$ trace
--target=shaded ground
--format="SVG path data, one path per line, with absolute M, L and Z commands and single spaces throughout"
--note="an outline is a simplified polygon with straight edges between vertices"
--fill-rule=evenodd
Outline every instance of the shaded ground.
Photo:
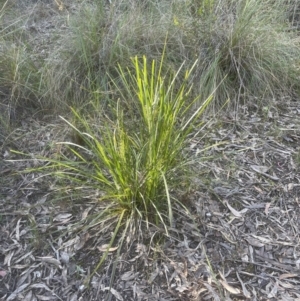
M 195 189 L 181 197 L 192 213 L 194 220 L 190 220 L 177 213 L 176 229 L 170 229 L 171 238 L 163 238 L 154 227 L 147 232 L 141 224 L 141 237 L 128 237 L 126 245 L 120 253 L 119 264 L 114 272 L 113 264 L 117 249 L 113 249 L 101 270 L 92 277 L 89 288 L 84 287 L 84 281 L 96 266 L 103 252 L 103 245 L 109 241 L 111 230 L 108 226 L 107 237 L 97 237 L 95 230 L 78 235 L 73 231 L 67 231 L 68 227 L 79 222 L 85 214 L 95 211 L 93 198 L 87 198 L 80 208 L 70 207 L 68 201 L 53 202 L 49 193 L 55 187 L 55 183 L 36 174 L 15 175 L 17 171 L 21 171 L 30 164 L 39 164 L 39 162 L 1 162 L 1 181 L 0 284 L 1 300 L 102 300 L 111 291 L 111 300 L 299 300 L 300 253 L 299 248 L 299 199 L 300 187 L 299 174 L 300 152 L 299 148 L 300 132 L 299 103 L 284 99 L 276 104 L 279 109 L 266 108 L 261 112 L 243 112 L 236 123 L 228 116 L 210 123 L 205 131 L 206 137 L 191 140 L 191 150 L 196 158 L 205 155 L 206 159 L 195 165 Z M 33 157 L 55 154 L 53 144 L 64 134 L 58 121 L 51 124 L 29 118 L 12 134 L 19 151 L 25 151 Z M 9 145 L 4 145 L 0 156 L 5 159 L 13 159 L 17 156 L 9 151 Z M 221 144 L 201 154 L 203 147 L 217 143 Z M 110 290 L 110 277 L 115 271 L 115 279 Z
M 85 216 L 97 211 L 94 196 L 88 195 L 79 207 L 72 204 L 72 193 L 68 199 L 53 199 L 53 193 L 58 185 L 55 179 L 42 177 L 39 173 L 19 174 L 26 168 L 42 164 L 36 159 L 40 156 L 57 156 L 62 150 L 55 143 L 66 139 L 67 133 L 60 120 L 50 117 L 38 118 L 27 115 L 15 117 L 20 124 L 13 124 L 14 130 L 8 137 L 0 136 L 1 145 L 0 176 L 0 300 L 110 300 L 300 300 L 299 198 L 300 188 L 299 172 L 300 158 L 300 102 L 282 99 L 273 105 L 259 110 L 255 107 L 241 108 L 238 121 L 233 116 L 227 115 L 210 122 L 204 131 L 190 141 L 190 152 L 194 157 L 195 184 L 193 190 L 182 194 L 181 200 L 189 208 L 193 218 L 189 219 L 182 214 L 182 209 L 178 208 L 175 229 L 169 229 L 171 237 L 167 238 L 154 226 L 147 230 L 144 225 L 136 225 L 140 236 L 128 235 L 124 249 L 112 248 L 101 270 L 92 277 L 88 288 L 84 282 L 96 267 L 111 236 L 112 228 L 108 224 L 106 237 L 97 235 L 97 229 L 78 233 L 73 229 L 80 226 Z M 46 38 L 55 25 L 64 28 L 64 24 L 50 21 L 61 13 L 53 2 L 45 2 L 46 7 L 39 2 L 33 8 L 39 11 L 39 18 L 28 19 L 28 31 L 35 37 L 32 41 L 38 52 L 49 51 L 49 42 L 39 43 L 41 37 Z M 28 154 L 32 160 L 8 162 L 25 157 L 12 153 L 10 148 Z M 120 256 L 115 270 L 115 256 L 119 250 Z M 114 283 L 110 283 L 111 276 L 115 273 Z M 218 145 L 204 151 L 202 150 L 217 143 Z

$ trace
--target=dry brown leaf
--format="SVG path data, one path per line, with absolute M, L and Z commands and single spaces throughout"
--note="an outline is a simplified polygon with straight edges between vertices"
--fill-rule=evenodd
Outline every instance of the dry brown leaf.
M 56 301 L 57 299 L 57 297 L 55 296 L 50 296 L 40 295 L 38 294 L 36 295 L 39 301 L 41 300 L 42 301 L 53 301 L 51 300 Z
M 88 215 L 88 214 L 92 208 L 91 206 L 87 208 L 83 211 L 81 218 L 81 220 L 85 220 Z
M 271 204 L 272 203 L 266 203 L 265 208 L 265 213 L 267 216 L 269 212 L 269 208 Z
M 71 297 L 69 301 L 77 301 L 78 299 L 78 294 L 76 293 L 74 293 Z
M 79 243 L 80 239 L 79 235 L 78 237 L 77 235 L 76 237 L 69 240 L 65 242 L 64 242 L 62 246 L 65 248 L 66 248 L 70 247 Z
M 29 251 L 29 252 L 25 254 L 16 260 L 15 260 L 14 264 L 15 262 L 15 264 L 20 262 L 28 257 L 30 257 L 32 255 L 32 251 Z
M 45 203 L 47 199 L 47 195 L 46 195 L 42 197 L 37 203 L 41 205 Z
M 126 281 L 132 280 L 136 278 L 137 277 L 139 273 L 133 273 L 133 271 L 129 271 L 127 272 L 126 272 L 123 274 L 122 275 L 120 278 L 121 280 Z
M 181 292 L 179 293 L 183 293 L 185 291 L 189 290 L 189 287 L 186 285 L 178 285 L 175 290 Z
M 23 300 L 24 301 L 33 301 L 35 297 L 35 295 L 34 297 L 31 289 L 30 291 L 28 291 Z
M 25 289 L 30 285 L 30 283 L 26 283 L 22 285 L 15 290 L 6 300 L 6 301 L 10 301 L 15 299 L 17 295 Z
M 30 284 L 30 288 L 40 289 L 44 289 L 51 292 L 51 291 L 47 285 L 43 283 L 36 283 L 31 285 Z
M 3 265 L 5 266 L 6 264 L 9 268 L 11 264 L 11 260 L 15 252 L 14 249 L 13 251 L 9 252 L 5 257 Z
M 68 264 L 69 263 L 69 259 L 70 257 L 68 253 L 63 251 L 61 251 L 60 254 L 61 262 L 65 264 Z
M 256 172 L 261 174 L 265 174 L 270 168 L 266 166 L 252 165 L 249 166 Z
M 219 280 L 219 281 L 223 286 L 226 290 L 233 294 L 240 294 L 240 290 L 229 285 L 226 281 L 222 280 Z
M 290 283 L 281 281 L 278 280 L 278 284 L 282 287 L 286 289 L 294 289 L 295 287 L 296 286 Z
M 51 256 L 47 257 L 37 257 L 37 259 L 43 262 L 55 265 L 57 267 L 60 269 L 62 269 L 62 267 L 60 261 L 59 261 L 53 257 L 49 257 Z
M 247 208 L 244 209 L 240 211 L 238 211 L 229 205 L 228 201 L 225 201 L 226 204 L 228 208 L 234 216 L 239 218 L 243 217 L 248 210 Z
M 252 237 L 261 241 L 262 243 L 266 244 L 270 244 L 273 242 L 269 239 L 261 236 L 259 236 L 252 234 Z
M 60 0 L 55 0 L 55 2 L 57 5 L 59 10 L 62 11 L 64 8 L 65 7 L 63 2 Z
M 109 248 L 109 244 L 105 244 L 101 246 L 98 246 L 97 249 L 102 252 L 106 252 L 108 248 L 108 252 L 113 252 L 117 250 L 119 248 L 117 247 L 113 247 Z
M 101 290 L 103 291 L 110 291 L 117 299 L 118 300 L 122 301 L 124 300 L 120 293 L 116 290 L 114 288 L 106 287 Z
M 19 287 L 27 280 L 29 275 L 31 271 L 29 268 L 24 274 L 24 275 L 21 276 L 18 280 L 16 284 L 17 287 Z
M 262 247 L 265 245 L 258 240 L 252 237 L 246 237 L 245 239 L 247 240 L 249 244 L 255 247 Z
M 268 293 L 267 297 L 270 298 L 275 298 L 277 296 L 278 288 L 278 282 L 277 280 L 273 287 L 271 291 Z
M 154 271 L 153 271 L 150 276 L 148 282 L 151 284 L 159 274 L 159 270 L 158 269 Z
M 281 280 L 288 278 L 291 278 L 298 277 L 298 274 L 284 273 L 286 274 L 281 274 L 279 277 L 280 281 Z
M 256 172 L 265 176 L 275 181 L 278 181 L 279 179 L 273 172 L 273 175 L 267 174 L 267 172 L 269 169 L 269 167 L 265 166 L 251 165 L 250 167 Z
M 16 228 L 16 240 L 19 241 L 20 239 L 20 224 L 21 218 L 20 218 L 17 223 Z
M 64 222 L 69 221 L 71 219 L 72 215 L 71 213 L 62 213 L 64 214 L 59 214 L 53 218 L 53 221 Z
M 86 233 L 85 233 L 81 235 L 80 234 L 80 239 L 78 240 L 74 246 L 75 250 L 79 250 L 83 248 L 88 239 L 89 239 L 90 235 L 87 231 Z
M 251 298 L 251 294 L 250 293 L 247 289 L 245 285 L 241 279 L 237 271 L 236 273 L 237 277 L 241 284 L 244 296 L 247 298 Z
M 213 288 L 212 286 L 207 283 L 203 283 L 204 285 L 211 294 L 214 299 L 214 301 L 219 301 L 221 300 L 217 293 L 216 292 Z

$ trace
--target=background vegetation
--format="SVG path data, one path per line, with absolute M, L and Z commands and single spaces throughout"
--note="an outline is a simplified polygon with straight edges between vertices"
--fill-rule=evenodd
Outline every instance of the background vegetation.
M 31 22 L 29 14 L 10 21 L 16 7 L 8 1 L 2 3 L 1 18 L 1 51 L 0 62 L 2 94 L 21 105 L 26 101 L 36 108 L 44 109 L 67 108 L 70 104 L 79 107 L 90 102 L 108 103 L 113 97 L 115 89 L 110 82 L 118 80 L 117 63 L 126 69 L 129 65 L 131 57 L 145 55 L 149 61 L 161 58 L 164 45 L 166 46 L 164 69 L 178 70 L 184 61 L 188 69 L 198 60 L 192 79 L 194 95 L 201 95 L 201 100 L 205 99 L 218 87 L 214 94 L 214 105 L 222 105 L 229 98 L 232 105 L 252 99 L 262 102 L 280 93 L 298 93 L 299 59 L 299 36 L 298 32 L 299 4 L 293 0 L 263 1 L 254 0 L 224 1 L 211 0 L 163 1 L 141 1 L 128 0 L 119 2 L 99 1 L 95 2 L 78 1 L 76 12 L 66 14 L 65 22 L 67 29 L 62 32 L 52 32 L 51 45 L 46 45 L 38 52 L 33 30 L 27 28 Z M 46 14 L 41 5 L 36 8 L 42 14 Z M 62 12 L 68 10 L 62 6 Z

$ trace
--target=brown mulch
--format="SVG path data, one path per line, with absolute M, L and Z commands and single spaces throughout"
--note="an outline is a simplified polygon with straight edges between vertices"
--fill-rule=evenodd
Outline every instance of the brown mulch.
M 132 236 L 138 232 L 133 229 L 117 260 L 118 265 L 114 267 L 116 248 L 111 251 L 103 266 L 92 278 L 88 287 L 83 283 L 97 265 L 103 252 L 103 245 L 109 241 L 113 229 L 108 227 L 106 236 L 98 237 L 96 231 L 74 232 L 68 229 L 80 221 L 84 215 L 95 210 L 93 201 L 83 202 L 79 208 L 71 207 L 64 201 L 58 203 L 51 200 L 55 182 L 38 174 L 17 174 L 27 167 L 40 165 L 38 160 L 7 162 L 21 156 L 11 152 L 8 144 L 2 148 L 0 202 L 0 300 L 106 300 L 156 300 L 300 300 L 299 202 L 300 184 L 299 175 L 300 153 L 300 103 L 283 99 L 273 107 L 251 112 L 245 108 L 236 121 L 228 115 L 210 122 L 205 131 L 205 138 L 191 140 L 190 149 L 195 159 L 195 180 L 194 189 L 180 198 L 193 215 L 189 220 L 183 213 L 181 207 L 177 209 L 176 225 L 170 230 L 170 238 L 161 236 L 160 229 L 152 228 L 146 231 L 144 225 L 139 225 L 144 238 Z M 54 142 L 59 140 L 62 126 L 59 121 L 45 122 L 28 119 L 12 134 L 17 142 L 12 148 L 25 152 L 33 158 L 55 152 Z M 111 274 L 115 273 L 114 282 L 110 284 Z M 203 151 L 209 145 L 213 147 Z

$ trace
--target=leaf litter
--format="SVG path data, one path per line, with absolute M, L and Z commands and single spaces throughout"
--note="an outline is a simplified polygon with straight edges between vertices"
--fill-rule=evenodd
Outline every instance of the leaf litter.
M 201 169 L 201 173 L 190 193 L 179 196 L 192 213 L 189 218 L 182 213 L 182 207 L 175 208 L 176 226 L 169 230 L 171 237 L 165 237 L 157 244 L 150 243 L 159 232 L 157 228 L 150 226 L 147 230 L 143 224 L 138 225 L 139 230 L 133 229 L 120 253 L 113 283 L 110 281 L 119 246 L 111 246 L 105 264 L 92 278 L 88 287 L 84 282 L 95 266 L 108 245 L 112 228 L 108 227 L 106 233 L 93 229 L 82 234 L 76 230 L 96 208 L 92 201 L 80 204 L 81 208 L 62 206 L 50 201 L 50 189 L 46 179 L 37 174 L 14 176 L 8 173 L 1 188 L 0 211 L 1 215 L 0 250 L 2 261 L 0 268 L 0 291 L 2 300 L 101 300 L 110 295 L 111 300 L 300 300 L 299 203 L 299 155 L 300 125 L 284 133 L 298 137 L 296 141 L 288 141 L 273 131 L 277 118 L 257 123 L 250 121 L 257 112 L 244 114 L 238 122 L 240 131 L 225 123 L 231 116 L 226 116 L 221 130 L 212 123 L 206 134 L 207 144 L 219 140 L 227 143 L 207 151 L 206 156 L 214 159 L 201 160 L 194 166 L 195 170 Z M 290 102 L 283 116 L 278 112 L 281 126 L 297 122 L 297 113 L 294 102 Z M 55 127 L 37 125 L 39 131 L 30 131 L 21 139 L 26 152 L 26 142 L 41 138 L 40 131 L 57 133 Z M 27 165 L 26 161 L 3 162 L 5 168 L 22 171 Z M 31 149 L 33 156 L 38 156 L 41 149 Z M 194 145 L 192 151 L 199 156 Z M 199 140 L 198 149 L 204 142 Z M 270 131 L 262 131 L 266 126 Z

